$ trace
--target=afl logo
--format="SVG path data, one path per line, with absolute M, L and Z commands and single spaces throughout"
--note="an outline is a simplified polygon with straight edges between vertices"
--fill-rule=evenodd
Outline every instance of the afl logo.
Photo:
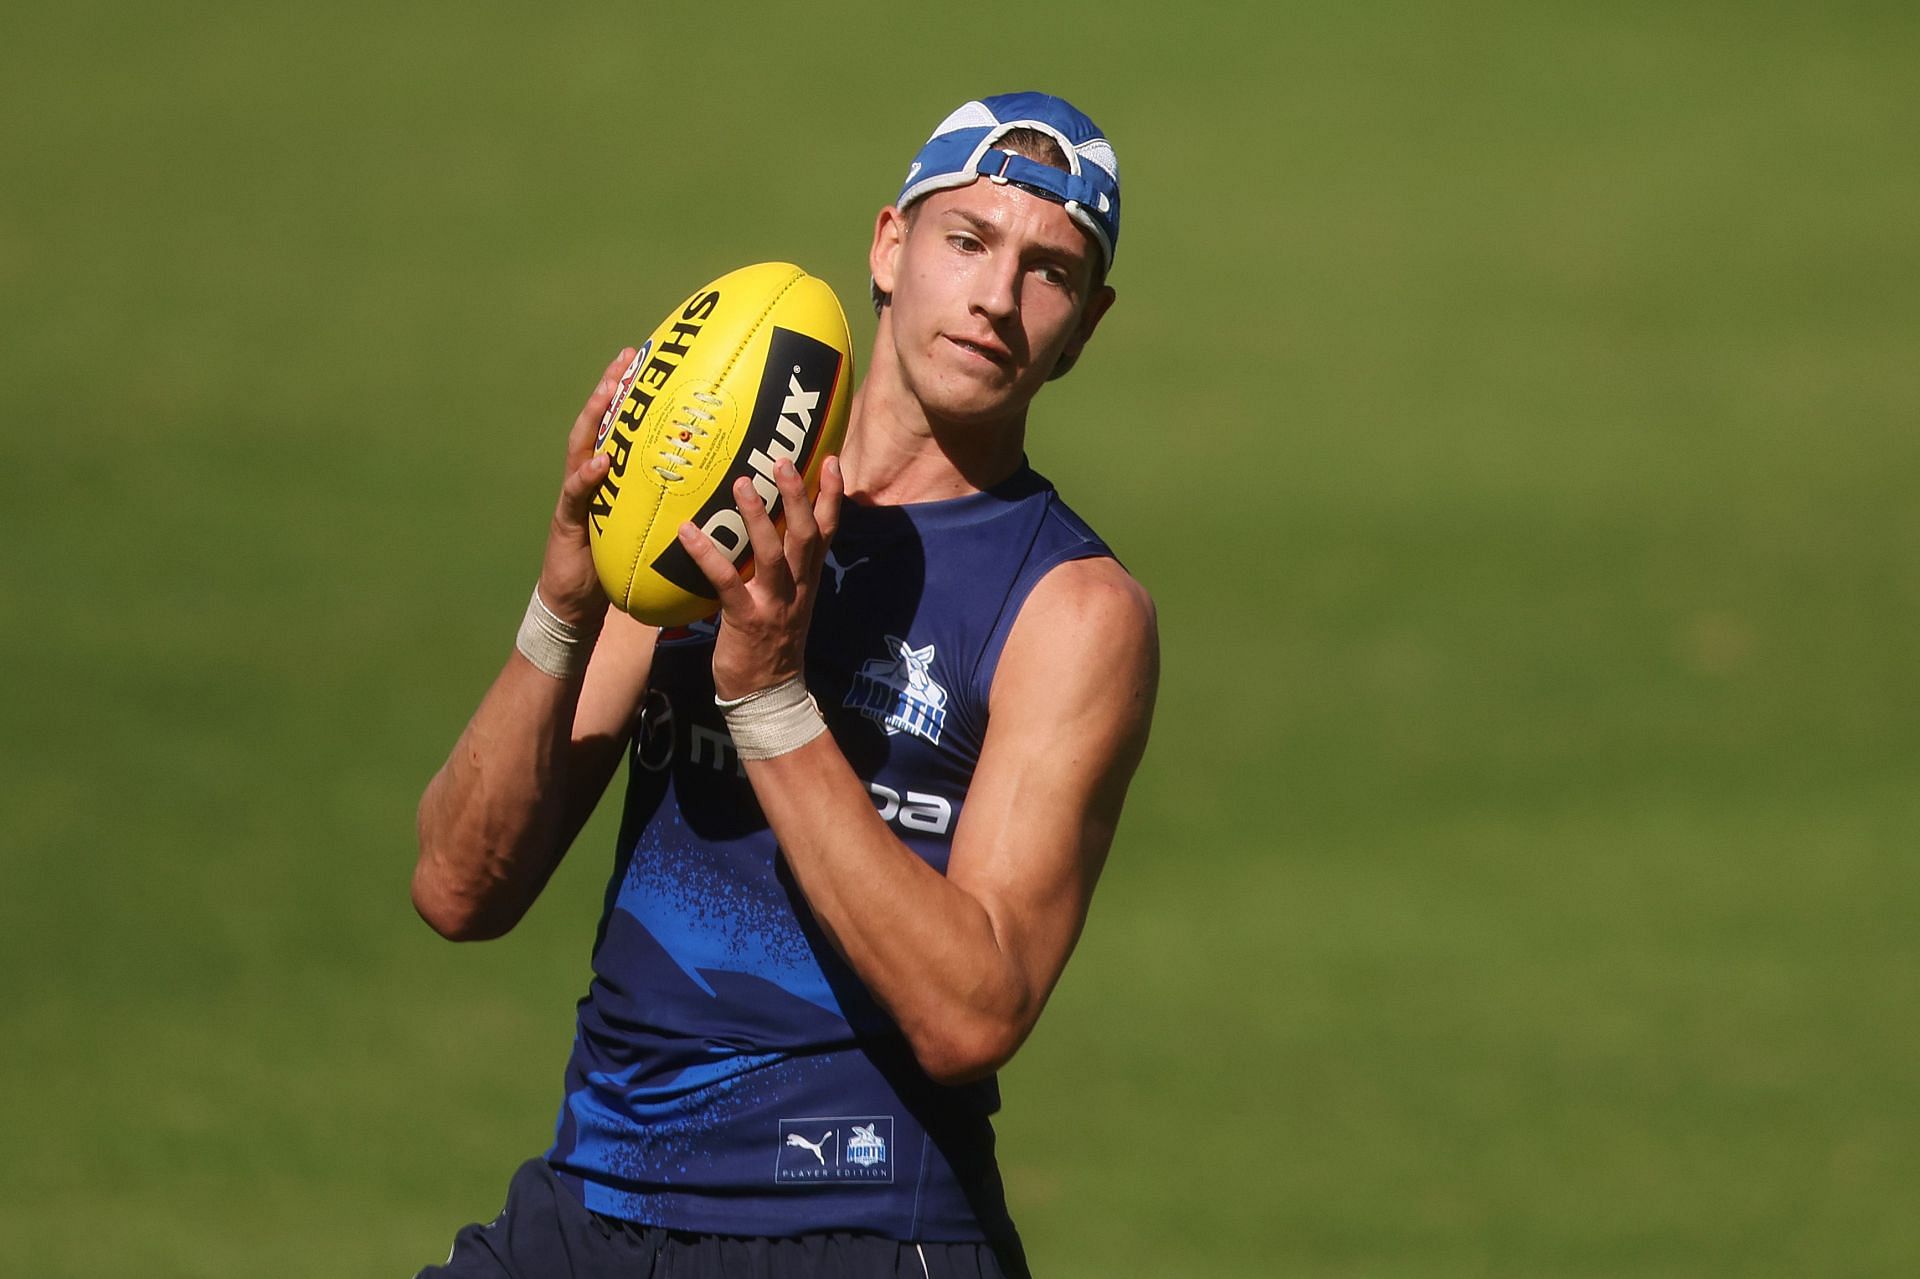
M 596 452 L 603 446 L 640 370 L 648 360 L 654 343 L 650 337 L 639 349 L 633 360 L 627 367 L 616 386 L 612 398 L 599 426 L 594 445 Z

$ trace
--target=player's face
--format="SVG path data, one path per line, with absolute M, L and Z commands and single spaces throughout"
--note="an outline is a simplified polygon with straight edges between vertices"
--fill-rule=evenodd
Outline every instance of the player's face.
M 905 383 L 932 416 L 955 421 L 983 421 L 1018 414 L 1039 391 L 1064 353 L 1078 353 L 1111 303 L 1112 289 L 1093 286 L 1099 251 L 1060 204 L 1009 185 L 980 180 L 965 187 L 928 196 L 906 216 L 891 208 L 881 211 L 870 262 L 876 284 L 889 295 L 892 347 Z

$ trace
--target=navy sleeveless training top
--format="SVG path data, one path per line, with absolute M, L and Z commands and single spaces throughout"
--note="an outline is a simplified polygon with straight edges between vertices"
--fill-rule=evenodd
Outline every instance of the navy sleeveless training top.
M 622 827 L 549 1161 L 595 1212 L 702 1233 L 785 1236 L 822 1231 L 867 1231 L 902 1241 L 975 1240 L 1018 1249 L 994 1159 L 990 1116 L 1000 1104 L 995 1080 L 941 1087 L 919 1070 L 902 1034 L 820 932 L 780 856 L 713 702 L 711 623 L 662 633 L 634 739 Z M 1060 562 L 1110 553 L 1036 472 L 1024 468 L 1001 486 L 955 499 L 900 507 L 845 505 L 808 636 L 807 681 L 837 742 L 892 830 L 916 854 L 942 872 L 987 727 L 989 692 L 999 656 L 1018 610 L 1037 580 Z

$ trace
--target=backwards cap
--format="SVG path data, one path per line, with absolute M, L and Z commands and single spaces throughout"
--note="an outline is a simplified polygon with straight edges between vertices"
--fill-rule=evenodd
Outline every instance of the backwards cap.
M 1095 239 L 1103 255 L 1103 266 L 1111 269 L 1119 231 L 1120 196 L 1117 160 L 1113 148 L 1092 120 L 1061 98 L 1034 91 L 991 96 L 968 102 L 944 119 L 916 155 L 895 204 L 902 209 L 932 192 L 965 186 L 983 176 L 999 183 L 1014 183 L 1065 206 L 1067 213 Z M 1023 156 L 993 148 L 998 140 L 1015 129 L 1032 129 L 1052 137 L 1060 146 L 1070 168 L 1065 172 Z

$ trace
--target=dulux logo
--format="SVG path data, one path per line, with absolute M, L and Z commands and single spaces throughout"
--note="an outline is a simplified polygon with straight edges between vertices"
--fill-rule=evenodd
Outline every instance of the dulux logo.
M 691 518 L 734 563 L 739 563 L 749 547 L 744 518 L 734 506 L 733 485 L 740 478 L 749 478 L 771 514 L 779 513 L 780 495 L 772 475 L 776 464 L 784 458 L 804 473 L 819 450 L 826 412 L 844 360 L 838 349 L 804 333 L 775 326 L 768 355 L 745 427 L 722 476 L 715 477 L 708 496 Z M 701 571 L 677 540 L 669 540 L 650 566 L 668 582 L 703 598 L 714 599 L 713 589 Z
M 780 495 L 774 476 L 774 468 L 779 460 L 788 460 L 798 468 L 805 467 L 806 447 L 822 392 L 804 388 L 800 381 L 801 367 L 795 364 L 768 451 L 755 447 L 748 457 L 753 487 L 771 514 L 777 512 Z M 748 541 L 744 519 L 736 507 L 726 506 L 714 512 L 700 527 L 731 557 L 737 557 Z

